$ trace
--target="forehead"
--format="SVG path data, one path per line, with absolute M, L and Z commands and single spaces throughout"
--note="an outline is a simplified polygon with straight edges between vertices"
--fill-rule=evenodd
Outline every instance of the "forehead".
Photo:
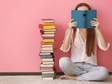
M 77 9 L 79 10 L 88 10 L 88 7 L 84 6 L 82 6 Z

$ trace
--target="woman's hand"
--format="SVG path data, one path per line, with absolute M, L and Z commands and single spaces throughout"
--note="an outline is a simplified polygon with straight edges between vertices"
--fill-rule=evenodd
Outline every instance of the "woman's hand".
M 76 27 L 77 23 L 78 22 L 76 22 L 72 19 L 69 23 L 69 25 L 68 23 L 69 28 Z
M 91 25 L 95 27 L 95 28 L 99 28 L 99 23 L 97 18 L 95 18 L 91 21 Z

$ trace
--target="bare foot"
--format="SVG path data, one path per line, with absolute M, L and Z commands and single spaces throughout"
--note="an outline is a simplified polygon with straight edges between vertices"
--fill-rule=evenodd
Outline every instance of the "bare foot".
M 61 79 L 70 80 L 75 80 L 75 76 L 63 75 L 61 76 L 57 79 Z

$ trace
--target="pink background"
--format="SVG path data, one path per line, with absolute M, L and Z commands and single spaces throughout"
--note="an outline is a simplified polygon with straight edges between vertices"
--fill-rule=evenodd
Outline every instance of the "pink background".
M 56 70 L 59 71 L 60 71 L 58 65 L 58 60 L 62 55 L 63 54 L 59 49 L 60 45 L 61 45 L 64 33 L 64 31 L 67 27 L 67 23 L 68 23 L 70 19 L 70 15 L 71 9 L 73 9 L 77 3 L 78 4 L 80 2 L 86 2 L 91 4 L 93 8 L 97 8 L 98 12 L 98 17 L 101 25 L 100 27 L 103 33 L 106 40 L 112 43 L 112 9 L 111 11 L 112 1 L 110 0 L 0 0 L 0 72 L 38 72 L 40 71 L 40 67 L 39 66 L 41 61 L 39 56 L 41 36 L 40 35 L 38 25 L 41 21 L 42 18 L 54 18 L 56 21 L 57 26 L 56 39 L 55 45 L 56 47 L 55 53 L 56 57 L 55 56 L 56 66 Z M 109 51 L 105 52 L 98 50 L 98 62 L 100 65 L 104 65 L 106 67 L 112 72 L 112 47 Z M 64 54 L 67 55 L 69 54 Z

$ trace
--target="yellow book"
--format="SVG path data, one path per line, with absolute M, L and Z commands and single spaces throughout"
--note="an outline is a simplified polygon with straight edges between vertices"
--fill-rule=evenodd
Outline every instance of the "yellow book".
M 48 65 L 46 64 L 50 65 L 48 64 L 54 64 L 53 60 L 52 62 L 43 62 L 43 64 Z
M 54 26 L 43 26 L 43 29 L 53 29 L 57 27 Z
M 47 43 L 43 42 L 42 41 L 42 45 L 53 45 L 55 43 L 53 42 L 45 42 Z
M 43 26 L 55 26 L 55 24 L 53 23 L 44 23 Z

